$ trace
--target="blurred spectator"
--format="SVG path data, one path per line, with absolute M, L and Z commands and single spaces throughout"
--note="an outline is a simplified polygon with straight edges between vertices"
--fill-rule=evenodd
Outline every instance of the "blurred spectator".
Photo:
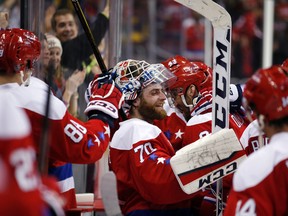
M 194 61 L 204 61 L 204 50 L 205 30 L 205 18 L 197 13 L 195 12 L 196 13 L 191 13 L 191 15 L 183 21 L 182 25 L 184 33 L 184 44 L 185 48 L 183 54 L 185 57 Z
M 91 61 L 90 57 L 93 53 L 90 43 L 87 37 L 84 33 L 79 33 L 79 29 L 77 21 L 78 19 L 72 11 L 68 9 L 58 9 L 54 14 L 51 21 L 51 25 L 56 37 L 61 41 L 61 43 L 63 50 L 62 58 L 61 62 L 63 68 L 67 69 L 64 76 L 67 80 L 75 70 L 78 69 L 82 70 L 83 64 L 90 65 Z M 108 21 L 109 9 L 109 2 L 107 2 L 105 7 L 103 11 L 97 15 L 97 18 L 93 24 L 91 28 L 92 33 L 94 37 L 96 45 L 99 45 L 101 41 L 105 35 L 108 28 L 109 20 Z M 86 107 L 86 103 L 84 98 L 84 94 L 88 86 L 89 82 L 93 79 L 94 75 L 92 74 L 87 74 L 84 83 L 79 87 L 78 92 L 80 96 L 78 100 L 79 108 L 79 113 L 78 117 L 82 120 L 86 120 L 86 116 L 84 114 L 84 110 Z
M 0 12 L 0 28 L 2 29 L 6 29 L 8 26 L 9 13 L 7 12 Z
M 20 27 L 20 0 L 3 0 L 0 6 L 0 11 L 4 12 L 8 12 L 9 16 L 8 17 L 9 24 L 9 28 L 13 28 Z
M 262 40 L 263 36 L 262 29 L 262 6 L 258 0 L 242 0 L 243 7 L 245 11 L 235 22 L 232 29 L 232 51 L 233 49 L 232 70 L 233 76 L 243 78 L 251 76 L 255 70 L 261 66 Z
M 46 34 L 51 59 L 53 59 L 55 63 L 55 73 L 53 74 L 53 78 L 52 89 L 56 97 L 62 100 L 66 105 L 69 111 L 72 115 L 77 116 L 78 112 L 78 88 L 83 82 L 85 78 L 86 72 L 85 70 L 79 71 L 81 70 L 76 70 L 65 82 L 64 76 L 64 72 L 61 64 L 62 48 L 60 40 L 56 37 L 50 34 Z
M 63 71 L 61 64 L 62 48 L 60 40 L 56 37 L 50 34 L 46 34 L 50 56 L 50 58 L 54 61 L 55 65 L 55 71 L 53 75 L 53 80 L 51 84 L 51 88 L 56 97 L 62 100 L 66 105 L 68 110 L 72 115 L 77 116 L 78 106 L 78 92 L 77 92 L 79 85 L 83 83 L 86 74 L 85 70 L 81 71 L 77 70 L 65 81 Z M 75 185 L 73 175 L 72 164 L 50 159 L 49 164 L 49 174 L 54 176 L 58 179 L 58 183 L 62 194 L 66 199 L 68 204 L 67 207 L 70 208 L 75 208 Z
M 274 32 L 274 44 L 273 49 L 274 47 L 273 58 L 273 64 L 280 64 L 287 58 L 288 54 L 288 43 L 287 45 L 288 37 L 288 2 L 286 1 L 282 1 L 277 3 L 276 4 L 275 11 Z

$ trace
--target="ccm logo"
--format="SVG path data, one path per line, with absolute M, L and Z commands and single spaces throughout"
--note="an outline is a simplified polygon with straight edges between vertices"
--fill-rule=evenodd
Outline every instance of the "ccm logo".
M 216 58 L 215 74 L 215 89 L 213 89 L 214 98 L 213 99 L 215 107 L 216 112 L 215 113 L 215 127 L 219 127 L 222 129 L 228 126 L 228 119 L 226 118 L 228 115 L 227 103 L 229 91 L 228 91 L 227 87 L 230 88 L 227 85 L 229 78 L 227 71 L 228 63 L 228 57 L 229 59 L 228 52 L 229 50 L 228 45 L 230 45 L 230 30 L 228 30 L 227 33 L 226 37 L 223 41 L 223 43 L 218 40 L 216 42 L 216 47 L 219 53 Z
M 237 167 L 237 162 L 234 161 L 233 163 L 227 165 L 226 167 L 216 170 L 212 173 L 199 180 L 199 184 L 198 188 L 201 188 L 205 186 L 209 185 L 223 177 L 236 171 Z
M 90 106 L 99 106 L 109 110 L 114 113 L 118 112 L 117 111 L 115 108 L 115 106 L 114 106 L 109 103 L 105 101 L 101 101 L 97 100 L 98 101 L 91 101 L 89 105 Z

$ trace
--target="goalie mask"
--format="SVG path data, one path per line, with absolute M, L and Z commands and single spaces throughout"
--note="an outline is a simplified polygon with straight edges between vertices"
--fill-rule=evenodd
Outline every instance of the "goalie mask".
M 255 111 L 258 115 L 262 115 L 269 121 L 277 120 L 288 116 L 288 80 L 287 73 L 288 75 L 288 70 L 283 67 L 279 66 L 271 66 L 273 67 L 258 70 L 246 83 L 243 94 L 243 103 L 244 107 L 248 110 L 250 108 Z
M 131 59 L 119 62 L 113 69 L 113 72 L 116 72 L 117 76 L 115 82 L 121 89 L 124 95 L 124 99 L 127 105 L 131 105 L 134 100 L 138 97 L 142 90 L 144 88 L 153 83 L 158 83 L 162 85 L 165 89 L 172 85 L 175 82 L 176 78 L 164 65 L 160 64 L 150 64 L 144 61 L 134 60 Z
M 4 74 L 8 74 L 21 73 L 22 83 L 28 84 L 35 63 L 38 59 L 40 55 L 41 44 L 37 37 L 30 31 L 18 28 L 10 29 L 0 30 L 0 73 Z M 28 73 L 28 77 L 25 81 L 23 80 L 24 76 L 24 71 Z

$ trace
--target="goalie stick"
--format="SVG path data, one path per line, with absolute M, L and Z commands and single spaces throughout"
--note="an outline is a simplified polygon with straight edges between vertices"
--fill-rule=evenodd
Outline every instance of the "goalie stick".
M 214 133 L 224 128 L 229 128 L 229 121 L 228 117 L 229 113 L 229 92 L 230 78 L 231 56 L 231 35 L 232 23 L 230 14 L 221 6 L 211 0 L 174 0 L 177 2 L 195 11 L 211 21 L 213 29 L 213 91 L 212 114 L 212 132 Z M 223 215 L 222 183 L 221 179 L 217 181 L 216 195 L 217 193 L 216 215 Z

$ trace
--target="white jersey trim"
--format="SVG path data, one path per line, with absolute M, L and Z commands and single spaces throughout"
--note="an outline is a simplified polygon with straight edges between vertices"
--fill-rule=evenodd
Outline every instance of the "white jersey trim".
M 233 181 L 233 186 L 235 191 L 242 191 L 257 185 L 262 181 L 273 171 L 274 167 L 282 161 L 288 158 L 288 150 L 287 146 L 288 134 L 287 132 L 281 132 L 272 136 L 268 145 L 251 154 L 239 167 L 234 176 Z
M 22 138 L 28 136 L 31 132 L 31 127 L 30 122 L 24 110 L 15 106 L 17 99 L 11 94 L 5 90 L 4 91 L 1 85 L 0 91 L 1 89 L 0 98 L 1 103 L 0 110 L 1 121 L 0 124 L 0 135 L 1 139 L 13 139 Z
M 63 193 L 75 188 L 75 185 L 73 176 L 70 177 L 61 181 L 58 181 L 58 183 L 61 193 Z
M 14 88 L 12 93 L 18 100 L 18 106 L 37 113 L 43 116 L 45 116 L 45 111 L 47 96 L 48 85 L 38 78 L 32 77 L 31 78 L 29 87 L 21 86 L 17 89 Z M 65 114 L 67 110 L 65 104 L 59 99 L 51 92 L 50 103 L 49 118 L 53 120 L 58 120 L 62 119 Z
M 130 119 L 120 123 L 120 127 L 115 133 L 110 144 L 110 147 L 121 150 L 131 150 L 134 144 L 144 140 L 150 140 L 156 138 L 161 132 L 161 131 L 158 127 L 151 124 L 143 120 L 135 118 L 131 118 L 133 119 Z
M 207 113 L 198 115 L 192 116 L 190 120 L 188 121 L 187 126 L 197 125 L 198 124 L 202 124 L 209 121 L 212 121 L 212 113 L 211 112 Z

